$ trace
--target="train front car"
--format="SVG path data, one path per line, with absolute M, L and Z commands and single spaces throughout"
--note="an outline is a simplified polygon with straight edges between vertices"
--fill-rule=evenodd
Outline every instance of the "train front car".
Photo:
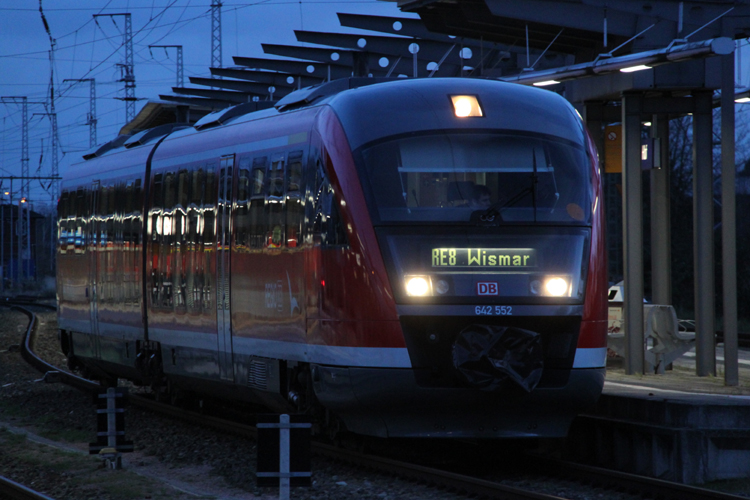
M 334 259 L 323 265 L 322 277 L 335 276 L 343 290 L 336 310 L 341 319 L 356 319 L 345 311 L 376 310 L 379 317 L 364 318 L 358 331 L 364 356 L 371 352 L 378 362 L 354 362 L 347 368 L 313 365 L 315 394 L 325 406 L 335 411 L 352 431 L 383 436 L 440 437 L 564 437 L 574 416 L 595 402 L 603 386 L 606 349 L 606 275 L 600 181 L 596 153 L 581 120 L 572 106 L 555 93 L 513 84 L 465 79 L 428 79 L 382 83 L 344 92 L 329 100 L 330 107 L 319 115 L 319 124 L 341 200 L 341 215 L 356 259 Z M 357 290 L 357 271 L 374 279 L 384 272 L 391 287 L 381 286 L 380 306 L 373 304 L 373 292 Z M 402 331 L 402 349 L 394 338 L 393 329 Z M 339 146 L 347 140 L 352 154 Z M 344 270 L 330 268 L 337 262 Z

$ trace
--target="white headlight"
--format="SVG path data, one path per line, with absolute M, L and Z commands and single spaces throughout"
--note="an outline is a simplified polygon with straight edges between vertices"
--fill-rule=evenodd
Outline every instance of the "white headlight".
M 560 277 L 555 277 L 547 280 L 544 286 L 546 294 L 552 296 L 562 296 L 567 294 L 569 285 L 566 280 Z
M 415 276 L 411 277 L 406 277 L 406 290 L 408 295 L 415 296 L 427 296 L 430 292 L 430 283 L 426 277 L 420 276 Z

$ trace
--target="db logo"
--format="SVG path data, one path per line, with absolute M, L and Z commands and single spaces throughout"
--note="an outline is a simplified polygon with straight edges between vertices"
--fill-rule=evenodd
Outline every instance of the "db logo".
M 481 296 L 494 295 L 498 295 L 498 284 L 495 282 L 477 282 L 477 294 Z

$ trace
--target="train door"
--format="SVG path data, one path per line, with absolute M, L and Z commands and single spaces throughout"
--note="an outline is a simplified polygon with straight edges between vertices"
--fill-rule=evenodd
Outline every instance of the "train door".
M 101 350 L 99 332 L 98 307 L 99 283 L 100 269 L 101 235 L 102 223 L 99 216 L 99 200 L 101 192 L 101 185 L 99 181 L 92 182 L 89 209 L 89 226 L 88 230 L 89 238 L 88 249 L 89 269 L 88 292 L 90 308 L 90 316 L 91 334 L 90 339 L 91 353 L 94 358 L 101 358 Z
M 219 173 L 218 206 L 216 225 L 217 230 L 217 301 L 218 346 L 220 377 L 225 380 L 234 380 L 232 345 L 230 281 L 231 269 L 231 229 L 230 225 L 231 217 L 231 202 L 232 198 L 234 155 L 222 157 Z

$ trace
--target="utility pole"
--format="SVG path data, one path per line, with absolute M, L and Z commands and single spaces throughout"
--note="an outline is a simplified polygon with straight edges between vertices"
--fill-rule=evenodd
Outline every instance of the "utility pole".
M 59 168 L 57 150 L 58 146 L 57 139 L 57 113 L 36 113 L 33 115 L 45 115 L 49 117 L 52 125 L 52 161 L 50 191 L 52 206 L 56 207 L 59 196 Z M 27 261 L 26 274 L 29 278 L 31 275 L 30 263 L 31 247 L 30 235 L 31 231 L 31 208 L 28 202 L 29 198 L 28 191 L 26 197 L 27 227 L 26 236 L 29 258 Z M 50 226 L 50 241 L 54 241 L 54 236 L 56 233 L 53 223 Z M 54 247 L 50 244 L 50 262 L 54 261 Z
M 97 129 L 96 106 L 96 99 L 95 78 L 89 78 L 87 79 L 64 79 L 63 82 L 90 82 L 90 110 L 87 117 L 86 125 L 88 125 L 90 129 L 90 147 L 92 148 L 97 145 Z
M 46 105 L 46 102 L 29 102 L 27 96 L 8 96 L 6 97 L 0 97 L 0 102 L 21 104 L 22 112 L 22 136 L 21 179 L 29 179 L 29 159 L 28 104 L 41 104 Z M 17 270 L 19 284 L 23 279 L 23 272 L 21 264 L 23 258 L 22 247 L 23 234 L 29 232 L 29 221 L 24 218 L 22 208 L 19 201 L 19 210 L 18 214 L 19 218 L 17 229 L 19 234 L 18 251 L 19 252 L 18 259 L 19 264 Z M 29 181 L 25 183 L 22 182 L 20 190 L 20 199 L 27 200 L 29 196 Z M 56 144 L 56 125 L 53 131 L 53 144 Z M 11 203 L 11 228 L 12 226 L 12 205 Z
M 166 53 L 168 48 L 175 48 L 177 53 L 176 72 L 176 87 L 184 87 L 184 77 L 183 54 L 183 45 L 149 45 L 149 50 L 152 48 L 164 48 Z
M 126 122 L 130 122 L 135 116 L 135 103 L 137 99 L 135 96 L 135 90 L 136 86 L 134 73 L 133 50 L 132 27 L 131 13 L 118 13 L 116 14 L 94 14 L 95 22 L 97 17 L 109 16 L 111 19 L 115 16 L 124 16 L 125 22 L 124 40 L 123 44 L 125 48 L 125 64 L 118 64 L 121 70 L 121 79 L 125 84 L 125 98 L 117 98 L 126 102 Z
M 35 113 L 31 116 L 47 116 L 50 120 L 52 128 L 52 138 L 51 142 L 52 156 L 51 180 L 52 179 L 50 192 L 53 203 L 57 202 L 59 195 L 58 191 L 59 167 L 57 151 L 58 146 L 57 139 L 57 114 L 52 112 L 48 112 L 44 113 Z M 25 196 L 27 200 L 29 197 L 29 183 L 27 182 Z M 26 173 L 22 176 L 28 178 L 28 168 Z
M 211 67 L 220 68 L 222 67 L 222 44 L 221 21 L 221 10 L 222 4 L 220 0 L 212 0 L 211 9 Z M 213 78 L 221 78 L 216 76 L 212 75 Z

